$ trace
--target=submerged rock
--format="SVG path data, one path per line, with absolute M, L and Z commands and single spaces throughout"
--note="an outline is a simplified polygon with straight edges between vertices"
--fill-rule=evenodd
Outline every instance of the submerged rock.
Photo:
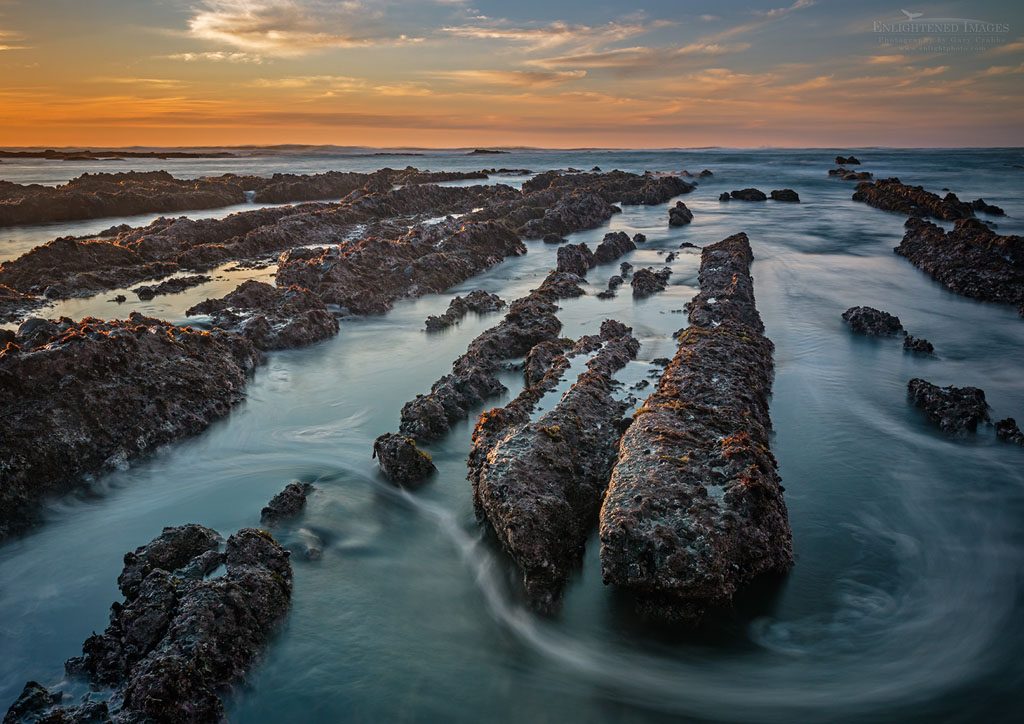
M 623 437 L 600 517 L 601 561 L 604 582 L 634 592 L 641 612 L 673 619 L 696 620 L 709 609 L 729 605 L 735 593 L 763 574 L 786 572 L 793 563 L 791 534 L 776 462 L 769 448 L 771 424 L 768 407 L 773 371 L 773 344 L 763 336 L 763 327 L 755 305 L 749 267 L 753 256 L 745 233 L 703 248 L 700 275 L 700 292 L 689 305 L 690 326 L 679 334 L 679 349 Z
M 399 485 L 407 485 L 419 482 L 434 473 L 436 469 L 429 454 L 418 448 L 414 438 L 404 435 L 386 433 L 376 438 L 373 448 L 373 457 L 377 459 L 382 472 L 390 481 Z
M 903 345 L 904 349 L 908 351 L 925 354 L 934 354 L 934 346 L 928 340 L 921 338 L 917 338 L 911 335 L 907 335 L 904 340 Z
M 767 200 L 767 196 L 761 191 L 755 188 L 745 188 L 747 189 L 733 190 L 730 195 L 732 199 L 736 200 L 751 201 L 763 201 Z
M 261 523 L 268 526 L 274 526 L 285 520 L 297 517 L 305 507 L 307 497 L 314 489 L 312 484 L 295 481 L 288 484 L 281 492 L 277 493 L 261 511 Z
M 995 429 L 997 438 L 1003 441 L 1013 443 L 1024 446 L 1024 434 L 1019 427 L 1014 418 L 1006 418 L 995 423 Z
M 221 299 L 208 299 L 188 309 L 185 316 L 210 315 L 215 327 L 241 334 L 248 338 L 261 350 L 273 350 L 304 346 L 332 337 L 339 331 L 337 318 L 328 311 L 323 302 L 308 290 L 297 286 L 282 288 L 249 279 Z
M 973 217 L 974 212 L 970 204 L 962 202 L 951 192 L 942 197 L 927 191 L 922 187 L 903 184 L 897 177 L 875 181 L 858 183 L 853 197 L 854 201 L 862 202 L 879 209 L 901 213 L 917 217 L 929 216 L 948 221 Z
M 531 423 L 527 409 L 497 409 L 484 414 L 474 433 L 474 447 L 470 457 L 470 474 L 478 516 L 490 524 L 502 545 L 522 571 L 528 600 L 533 609 L 547 613 L 557 610 L 565 581 L 582 559 L 584 543 L 595 523 L 620 435 L 622 416 L 629 405 L 612 397 L 613 374 L 635 356 L 639 346 L 627 327 L 607 321 L 602 327 L 599 352 L 587 363 L 587 368 L 552 410 Z
M 639 298 L 644 298 L 664 290 L 667 286 L 668 280 L 671 274 L 671 269 L 666 267 L 656 271 L 652 267 L 637 269 L 634 273 L 631 282 L 634 297 Z
M 829 171 L 827 175 L 841 178 L 842 180 L 851 181 L 870 181 L 873 177 L 872 173 L 865 171 L 858 172 L 842 168 L 837 168 Z
M 720 194 L 719 199 L 720 202 L 726 202 L 731 200 L 731 196 L 730 196 L 729 192 L 724 192 Z
M 800 201 L 799 195 L 793 189 L 783 189 L 779 190 L 774 190 L 770 192 L 770 198 L 773 200 L 783 202 L 799 203 Z
M 132 314 L 128 321 L 104 321 L 88 318 L 80 322 L 28 320 L 0 354 L 0 455 L 4 482 L 0 489 L 0 538 L 25 529 L 36 520 L 38 504 L 44 497 L 64 493 L 82 484 L 84 476 L 116 468 L 165 444 L 201 431 L 243 398 L 249 372 L 261 361 L 261 355 L 245 337 L 221 331 L 203 332 Z
M 863 335 L 876 336 L 893 336 L 906 333 L 898 317 L 877 309 L 865 306 L 859 306 L 850 308 L 843 313 L 842 318 L 850 326 L 853 331 Z
M 293 575 L 287 552 L 267 533 L 253 529 L 243 529 L 228 539 L 224 553 L 219 553 L 217 532 L 194 525 L 165 529 L 159 538 L 129 554 L 120 580 L 138 581 L 134 568 L 140 560 L 148 563 L 144 578 L 125 591 L 125 602 L 112 605 L 109 627 L 101 634 L 93 634 L 83 643 L 83 655 L 67 661 L 68 673 L 86 677 L 93 687 L 112 689 L 108 702 L 86 702 L 76 707 L 60 707 L 61 692 L 50 693 L 31 681 L 4 720 L 15 722 L 113 721 L 127 723 L 161 721 L 215 722 L 225 719 L 221 696 L 249 670 L 289 607 Z M 222 562 L 227 570 L 220 578 L 205 577 Z
M 1024 236 L 999 236 L 977 219 L 957 220 L 952 231 L 947 232 L 936 225 L 913 217 L 906 222 L 906 232 L 900 244 L 894 251 L 955 293 L 985 301 L 1015 305 L 1024 317 Z
M 454 325 L 470 312 L 481 314 L 497 311 L 505 307 L 506 303 L 497 295 L 478 289 L 470 292 L 465 297 L 457 296 L 451 301 L 447 310 L 443 315 L 432 315 L 426 319 L 425 324 L 427 331 L 438 331 Z
M 212 277 L 204 275 L 189 275 L 191 276 L 174 277 L 156 285 L 144 286 L 138 287 L 134 291 L 140 300 L 150 300 L 157 296 L 161 295 L 174 294 L 182 292 L 190 288 L 212 281 Z
M 914 378 L 908 384 L 908 391 L 911 402 L 917 407 L 925 412 L 929 421 L 936 425 L 944 432 L 951 434 L 959 434 L 975 431 L 978 423 L 988 419 L 988 407 L 984 393 L 981 389 L 973 387 L 939 387 L 920 378 Z
M 673 227 L 678 227 L 692 222 L 693 214 L 682 201 L 677 201 L 674 207 L 669 208 L 669 225 Z
M 996 216 L 1005 216 L 1005 211 L 1000 207 L 995 205 L 989 204 L 982 199 L 979 198 L 971 202 L 971 207 L 976 211 L 981 211 L 981 212 Z

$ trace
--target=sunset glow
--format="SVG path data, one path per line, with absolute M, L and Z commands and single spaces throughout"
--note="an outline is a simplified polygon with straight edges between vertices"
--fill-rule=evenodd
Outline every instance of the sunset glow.
M 602 146 L 1006 146 L 1020 143 L 1024 114 L 1018 90 L 1024 77 L 1024 5 L 1004 2 L 957 2 L 911 8 L 927 17 L 979 19 L 994 24 L 985 45 L 958 50 L 915 46 L 912 37 L 894 44 L 874 24 L 908 19 L 892 2 L 847 3 L 827 0 L 754 0 L 744 3 L 651 2 L 640 12 L 625 4 L 580 2 L 568 3 L 357 0 L 171 0 L 159 3 L 100 0 L 96 2 L 6 0 L 0 3 L 0 146 L 226 145 L 297 143 L 391 146 L 527 145 L 557 147 Z

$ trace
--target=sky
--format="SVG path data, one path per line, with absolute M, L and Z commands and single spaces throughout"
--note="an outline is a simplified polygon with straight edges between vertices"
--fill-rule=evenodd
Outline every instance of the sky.
M 0 146 L 211 146 L 284 143 L 419 147 L 513 146 L 654 148 L 693 147 L 1024 146 L 1024 3 L 1014 0 L 912 4 L 910 0 L 719 0 L 712 2 L 654 0 L 640 5 L 594 0 L 515 0 L 0 0 Z

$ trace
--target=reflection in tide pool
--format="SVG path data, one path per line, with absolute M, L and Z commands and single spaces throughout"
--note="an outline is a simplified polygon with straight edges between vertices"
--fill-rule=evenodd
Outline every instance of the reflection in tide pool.
M 27 678 L 53 684 L 89 632 L 104 627 L 123 553 L 151 539 L 165 525 L 199 521 L 225 533 L 255 523 L 265 502 L 292 478 L 316 483 L 301 530 L 285 536 L 291 546 L 310 533 L 325 542 L 323 559 L 310 563 L 297 555 L 293 612 L 263 661 L 231 703 L 235 721 L 561 721 L 656 722 L 686 719 L 744 721 L 1013 721 L 1024 681 L 1021 569 L 1024 562 L 1024 452 L 996 441 L 989 426 L 964 441 L 943 437 L 906 404 L 905 384 L 912 377 L 985 389 L 995 418 L 1024 415 L 1024 323 L 1013 310 L 951 295 L 891 251 L 902 235 L 902 218 L 850 202 L 851 186 L 825 177 L 834 151 L 709 152 L 521 154 L 500 157 L 508 167 L 711 168 L 716 174 L 684 199 L 695 215 L 693 225 L 670 230 L 665 207 L 627 207 L 607 227 L 572 235 L 593 245 L 607 230 L 643 231 L 649 241 L 625 259 L 636 266 L 657 265 L 683 242 L 703 244 L 746 230 L 757 257 L 753 269 L 758 305 L 776 349 L 774 440 L 794 532 L 797 566 L 780 588 L 747 595 L 737 614 L 699 636 L 641 622 L 601 580 L 595 536 L 558 617 L 537 619 L 520 604 L 515 571 L 475 523 L 465 465 L 471 421 L 431 448 L 438 477 L 415 493 L 395 490 L 379 479 L 369 452 L 374 437 L 397 426 L 400 406 L 443 374 L 472 338 L 499 318 L 470 315 L 459 326 L 434 336 L 421 332 L 425 316 L 442 312 L 454 294 L 481 287 L 511 301 L 537 284 L 553 263 L 555 248 L 531 241 L 528 255 L 510 260 L 449 293 L 401 303 L 384 317 L 344 320 L 338 337 L 315 347 L 273 354 L 255 376 L 246 402 L 206 433 L 96 482 L 93 494 L 54 505 L 43 528 L 0 549 L 0 701 L 11 702 Z M 618 265 L 592 270 L 588 297 L 565 301 L 560 316 L 567 336 L 591 333 L 609 316 L 631 325 L 643 345 L 638 360 L 619 376 L 630 384 L 646 376 L 652 358 L 671 356 L 683 306 L 694 293 L 699 254 L 682 253 L 666 292 L 635 303 L 626 287 L 611 301 L 595 298 Z M 1024 232 L 1021 181 L 1008 181 L 1009 157 L 1020 152 L 899 152 L 855 150 L 869 171 L 1000 204 L 1010 216 L 998 222 L 1002 233 Z M 935 358 L 906 355 L 897 341 L 854 337 L 839 320 L 843 309 L 865 303 L 897 314 L 910 332 L 936 344 Z M 720 191 L 749 186 L 797 189 L 802 204 L 717 202 Z M 193 302 L 194 291 L 160 300 L 160 315 L 175 319 Z M 503 378 L 512 397 L 522 384 L 512 370 Z M 462 168 L 437 157 L 417 166 Z

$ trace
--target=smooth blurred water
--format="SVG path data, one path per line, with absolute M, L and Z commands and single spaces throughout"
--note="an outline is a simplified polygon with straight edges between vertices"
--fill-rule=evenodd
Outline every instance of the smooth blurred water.
M 949 293 L 891 251 L 902 235 L 902 217 L 850 202 L 852 185 L 825 177 L 835 153 L 855 152 L 868 171 L 1000 204 L 1011 216 L 997 220 L 1003 233 L 1024 233 L 1020 151 L 838 151 L 548 152 L 472 158 L 469 165 L 715 171 L 684 201 L 695 213 L 693 225 L 670 230 L 665 207 L 627 207 L 606 227 L 573 235 L 572 241 L 597 242 L 607 230 L 642 231 L 650 240 L 626 259 L 635 265 L 657 265 L 684 240 L 703 245 L 746 230 L 755 252 L 755 290 L 768 335 L 776 344 L 773 444 L 786 490 L 798 561 L 782 587 L 745 596 L 738 615 L 699 636 L 637 621 L 624 599 L 602 585 L 595 538 L 558 617 L 540 620 L 522 608 L 515 571 L 475 523 L 465 468 L 471 420 L 430 450 L 441 472 L 418 492 L 397 491 L 381 480 L 369 455 L 373 438 L 396 427 L 401 405 L 446 371 L 472 338 L 499 318 L 472 316 L 442 335 L 422 333 L 423 318 L 442 311 L 454 294 L 481 287 L 511 300 L 537 284 L 553 263 L 555 248 L 531 241 L 528 252 L 447 293 L 401 303 L 384 317 L 345 321 L 337 338 L 311 348 L 273 354 L 251 383 L 248 400 L 206 433 L 96 482 L 94 494 L 54 504 L 44 527 L 0 549 L 0 704 L 13 700 L 27 678 L 56 684 L 63 664 L 91 631 L 104 627 L 123 553 L 149 540 L 165 525 L 197 521 L 226 533 L 258 522 L 260 507 L 291 478 L 313 481 L 318 488 L 300 525 L 325 541 L 324 558 L 311 563 L 296 554 L 293 608 L 284 628 L 231 704 L 231 719 L 244 722 L 383 721 L 503 722 L 820 721 L 1016 721 L 1023 678 L 1024 449 L 997 442 L 988 426 L 966 440 L 949 439 L 930 426 L 906 403 L 905 382 L 918 375 L 938 384 L 977 385 L 986 391 L 994 417 L 1024 417 L 1024 323 L 1011 308 L 979 303 Z M 635 303 L 627 288 L 610 301 L 596 299 L 616 263 L 591 271 L 589 296 L 564 302 L 560 317 L 569 336 L 592 332 L 611 316 L 633 326 L 644 347 L 619 379 L 642 379 L 652 358 L 672 355 L 683 304 L 694 294 L 699 253 L 682 250 L 667 292 Z M 906 355 L 897 341 L 851 336 L 839 314 L 858 303 L 897 313 L 909 331 L 936 344 L 936 358 Z M 717 202 L 719 192 L 748 186 L 797 189 L 802 204 Z M 154 299 L 162 315 L 178 319 L 193 294 Z M 431 168 L 465 168 L 463 158 L 409 160 Z M 298 546 L 306 532 L 283 533 L 285 543 Z M 522 383 L 511 371 L 505 381 L 514 396 Z M 295 162 L 295 171 L 318 168 L 311 159 Z M 222 169 L 192 161 L 199 174 Z M 372 159 L 372 166 L 399 165 L 394 159 Z

